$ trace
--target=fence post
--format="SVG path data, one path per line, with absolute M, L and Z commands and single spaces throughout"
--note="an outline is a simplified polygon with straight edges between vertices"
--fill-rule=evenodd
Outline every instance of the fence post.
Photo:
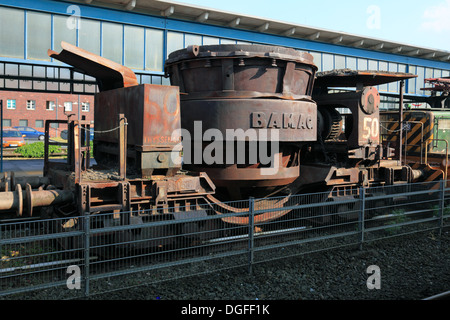
M 359 250 L 362 250 L 363 242 L 364 242 L 365 222 L 364 216 L 365 212 L 365 191 L 364 187 L 360 187 L 359 192 L 360 209 L 359 213 L 358 222 L 358 226 L 360 233 L 359 246 Z
M 250 196 L 249 201 L 249 214 L 248 212 L 249 220 L 249 228 L 248 233 L 249 231 L 248 252 L 248 271 L 250 275 L 251 275 L 253 271 L 252 266 L 253 268 L 253 262 L 254 254 L 253 256 L 254 240 L 254 198 Z
M 440 180 L 440 208 L 439 227 L 439 236 L 443 235 L 442 234 L 443 225 L 443 221 L 445 205 L 445 188 L 446 180 L 444 179 L 442 180 Z
M 89 288 L 90 284 L 89 280 L 90 270 L 90 257 L 89 253 L 90 249 L 90 214 L 89 212 L 85 212 L 84 217 L 84 268 L 85 272 L 84 273 L 84 277 L 85 291 L 84 293 L 86 297 L 89 296 Z

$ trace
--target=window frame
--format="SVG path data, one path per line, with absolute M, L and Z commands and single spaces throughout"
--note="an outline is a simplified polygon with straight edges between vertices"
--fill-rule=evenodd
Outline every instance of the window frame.
M 88 102 L 82 102 L 81 105 L 81 111 L 84 112 L 89 112 L 90 110 L 90 103 Z M 87 109 L 86 107 L 87 105 Z
M 15 110 L 16 108 L 16 99 L 7 99 L 7 109 L 10 110 Z M 11 103 L 12 102 L 14 103 Z
M 36 101 L 34 100 L 27 100 L 26 106 L 26 110 L 36 110 Z

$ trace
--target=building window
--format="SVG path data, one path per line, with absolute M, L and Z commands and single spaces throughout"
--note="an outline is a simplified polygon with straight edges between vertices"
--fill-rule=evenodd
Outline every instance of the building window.
M 54 110 L 55 106 L 55 102 L 53 101 L 46 101 L 46 110 L 50 110 L 48 111 Z
M 357 62 L 356 58 L 350 57 L 346 57 L 346 68 L 348 68 L 352 70 L 356 70 L 357 68 Z
M 365 59 L 358 58 L 357 61 L 357 66 L 358 70 L 368 70 L 368 61 L 369 60 Z
M 322 55 L 323 71 L 327 71 L 335 69 L 334 68 L 334 59 L 333 55 L 329 54 L 324 54 Z
M 346 66 L 346 58 L 344 56 L 336 55 L 335 58 L 335 64 L 334 68 L 337 69 L 344 69 Z
M 3 119 L 3 127 L 11 127 L 11 119 Z
M 109 59 L 115 62 L 122 64 L 122 49 L 123 33 L 123 29 L 122 25 L 108 22 L 104 22 L 102 25 L 102 50 L 103 48 L 102 56 L 107 59 Z
M 26 119 L 20 119 L 19 122 L 19 126 L 26 126 L 24 127 L 28 126 L 28 120 Z
M 27 12 L 27 59 L 46 60 L 46 61 L 51 60 L 47 54 L 47 50 L 51 47 L 51 40 L 52 32 L 51 27 L 52 23 L 50 14 L 35 12 Z
M 72 111 L 72 102 L 64 102 L 64 110 L 65 112 Z
M 378 70 L 378 61 L 374 60 L 369 60 L 368 63 L 368 70 L 374 71 Z
M 29 110 L 35 110 L 36 106 L 36 104 L 35 100 L 27 100 L 27 104 L 26 109 Z
M 220 39 L 219 38 L 204 36 L 203 39 L 203 45 L 218 45 L 220 41 Z
M 420 89 L 424 87 L 425 72 L 425 68 L 423 67 L 418 67 L 417 65 L 416 73 L 418 76 L 416 79 L 416 94 L 423 94 L 423 91 Z
M 220 39 L 220 44 L 236 44 L 236 40 L 226 39 Z
M 24 11 L 5 7 L 0 7 L 0 30 L 3 30 L 0 33 L 0 43 L 5 44 L 0 46 L 0 56 L 3 56 L 13 58 L 19 58 L 24 59 Z
M 146 29 L 146 54 L 145 69 L 152 71 L 163 71 L 163 64 L 164 32 L 160 30 L 152 29 Z
M 388 71 L 388 62 L 384 61 L 379 61 L 378 64 L 378 70 L 381 71 Z
M 143 28 L 131 26 L 124 26 L 124 46 L 125 50 L 124 55 L 124 64 L 128 67 L 134 69 L 144 69 L 144 39 L 145 33 Z
M 167 57 L 171 53 L 180 49 L 184 49 L 184 37 L 183 33 L 173 32 L 168 32 L 167 35 Z
M 100 55 L 100 22 L 92 20 L 82 18 L 80 21 L 81 28 L 78 30 L 79 34 L 79 47 L 84 49 L 95 54 Z
M 8 99 L 7 102 L 7 109 L 16 109 L 16 100 L 10 99 Z
M 35 120 L 35 127 L 38 128 L 44 128 L 44 121 L 42 120 Z
M 89 112 L 90 110 L 90 103 L 87 102 L 83 102 L 81 105 L 81 111 L 84 112 Z
M 68 16 L 63 16 L 53 15 L 53 50 L 57 51 L 57 52 L 61 51 L 61 42 L 64 41 L 74 45 L 76 45 L 76 40 L 77 26 L 78 20 L 74 17 L 72 17 L 73 21 L 71 22 L 76 24 L 75 25 L 68 27 Z
M 202 36 L 198 35 L 189 34 L 185 34 L 185 47 L 187 47 L 191 45 L 202 45 Z M 235 41 L 234 42 L 235 44 Z
M 322 70 L 322 54 L 317 52 L 310 52 L 310 53 L 313 57 L 313 61 L 316 66 L 318 67 L 318 71 L 321 72 Z
M 407 80 L 408 84 L 408 93 L 412 93 L 413 94 L 415 93 L 416 85 L 416 78 L 412 78 Z M 408 68 L 408 72 L 414 74 L 416 74 L 416 70 L 417 71 L 415 66 L 411 66 L 411 64 Z

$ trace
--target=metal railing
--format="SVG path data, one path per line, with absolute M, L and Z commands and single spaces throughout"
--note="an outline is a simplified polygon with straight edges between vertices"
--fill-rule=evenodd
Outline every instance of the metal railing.
M 176 219 L 166 219 L 167 215 L 159 215 L 151 211 L 133 212 L 130 225 L 120 225 L 120 216 L 127 213 L 98 214 L 2 224 L 0 228 L 0 296 L 6 299 L 24 294 L 42 299 L 42 289 L 60 299 L 78 298 L 152 283 L 239 267 L 246 267 L 251 274 L 255 264 L 305 254 L 350 246 L 362 248 L 365 243 L 414 233 L 435 231 L 438 235 L 449 225 L 450 211 L 450 190 L 445 187 L 444 181 L 412 184 L 384 186 L 357 190 L 357 194 L 340 198 L 330 198 L 328 193 L 303 194 L 291 196 L 281 209 L 275 205 L 281 198 L 257 199 L 229 202 L 225 205 L 246 209 L 235 213 L 216 213 L 221 207 L 202 206 L 189 211 L 179 207 L 172 209 L 183 213 Z M 259 214 L 282 210 L 287 213 L 276 220 L 257 223 Z M 226 223 L 226 218 L 237 216 L 247 218 L 248 223 L 240 225 Z

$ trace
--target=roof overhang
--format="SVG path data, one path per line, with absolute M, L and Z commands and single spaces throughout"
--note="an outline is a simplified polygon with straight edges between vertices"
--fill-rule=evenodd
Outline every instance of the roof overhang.
M 132 11 L 147 14 L 203 23 L 208 24 L 266 33 L 295 38 L 315 41 L 389 53 L 399 54 L 413 57 L 447 62 L 450 61 L 450 51 L 422 47 L 352 34 L 307 26 L 242 14 L 186 4 L 180 2 L 167 0 L 74 0 L 74 2 L 127 11 Z

